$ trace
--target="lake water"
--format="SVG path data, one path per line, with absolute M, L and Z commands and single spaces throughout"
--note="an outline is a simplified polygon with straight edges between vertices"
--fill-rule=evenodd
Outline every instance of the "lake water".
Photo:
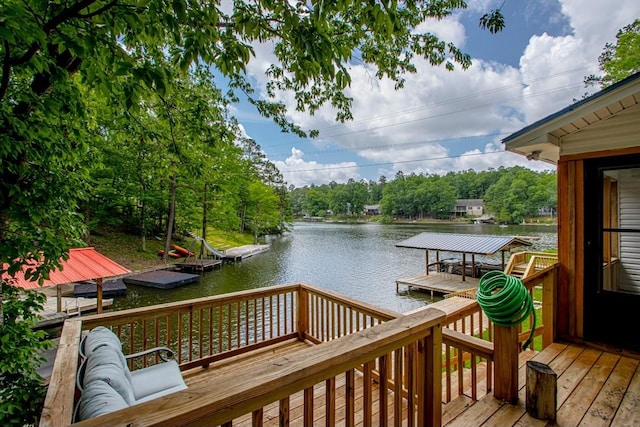
M 303 282 L 334 291 L 353 298 L 388 309 L 403 312 L 423 306 L 432 301 L 426 293 L 414 292 L 396 292 L 395 280 L 424 272 L 424 251 L 395 247 L 395 243 L 425 231 L 476 234 L 530 236 L 538 238 L 528 250 L 536 251 L 557 247 L 557 230 L 555 226 L 526 225 L 502 227 L 495 225 L 429 224 L 407 225 L 317 223 L 299 222 L 294 224 L 292 231 L 282 236 L 269 238 L 270 250 L 247 259 L 240 263 L 223 265 L 222 269 L 204 273 L 199 282 L 174 289 L 164 290 L 128 285 L 127 297 L 117 297 L 114 302 L 113 309 L 123 309 L 194 298 L 288 283 Z M 450 254 L 441 254 L 441 258 L 448 258 Z

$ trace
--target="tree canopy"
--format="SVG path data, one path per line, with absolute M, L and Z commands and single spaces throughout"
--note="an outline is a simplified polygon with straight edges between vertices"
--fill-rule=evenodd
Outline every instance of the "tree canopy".
M 349 120 L 351 101 L 343 92 L 350 82 L 349 63 L 356 62 L 370 64 L 377 77 L 388 77 L 402 87 L 404 73 L 417 71 L 412 61 L 419 56 L 434 65 L 469 67 L 471 59 L 451 43 L 418 29 L 428 19 L 440 19 L 467 5 L 460 0 L 405 2 L 375 2 L 356 0 L 289 2 L 266 0 L 223 2 L 172 0 L 7 0 L 0 5 L 0 160 L 4 174 L 0 187 L 0 257 L 14 272 L 25 259 L 44 256 L 44 263 L 34 278 L 50 269 L 83 234 L 86 224 L 80 207 L 96 197 L 90 184 L 89 169 L 100 161 L 96 148 L 105 143 L 116 149 L 117 134 L 125 135 L 129 128 L 143 138 L 120 138 L 120 144 L 136 148 L 146 163 L 137 172 L 139 182 L 145 167 L 176 169 L 188 151 L 184 138 L 194 141 L 195 133 L 188 123 L 178 124 L 176 113 L 185 75 L 199 70 L 200 78 L 214 82 L 217 75 L 226 76 L 230 90 L 222 95 L 232 102 L 243 92 L 260 113 L 275 120 L 285 132 L 308 133 L 286 120 L 286 106 L 278 100 L 279 91 L 293 92 L 299 110 L 312 113 L 326 103 L 335 108 L 337 120 Z M 258 43 L 269 45 L 277 60 L 266 71 L 269 80 L 264 91 L 256 93 L 246 69 Z M 488 13 L 480 24 L 492 32 L 502 27 L 500 10 Z M 167 158 L 152 153 L 152 135 L 165 142 Z M 148 132 L 162 116 L 165 122 L 153 132 Z M 214 155 L 211 159 L 214 166 L 225 163 Z
M 605 88 L 635 73 L 640 72 L 640 19 L 636 19 L 633 23 L 626 26 L 619 30 L 616 36 L 616 43 L 607 43 L 598 59 L 599 63 L 599 67 L 603 75 L 590 75 L 585 78 L 585 84 L 588 86 L 596 85 Z
M 382 176 L 378 182 L 366 181 L 357 182 L 352 180 L 342 185 L 334 182 L 325 185 L 290 189 L 294 215 L 325 216 L 328 210 L 337 215 L 360 216 L 365 211 L 361 200 L 370 205 L 380 204 L 382 214 L 387 217 L 413 220 L 427 218 L 448 219 L 455 214 L 456 199 L 482 199 L 484 203 L 484 212 L 492 215 L 500 222 L 520 223 L 525 217 L 538 216 L 542 212 L 555 212 L 557 205 L 557 185 L 555 172 L 537 172 L 521 167 L 502 168 L 483 171 L 470 170 L 455 172 L 450 172 L 445 175 L 405 174 L 399 171 L 394 180 L 388 181 Z M 350 210 L 337 208 L 350 205 Z

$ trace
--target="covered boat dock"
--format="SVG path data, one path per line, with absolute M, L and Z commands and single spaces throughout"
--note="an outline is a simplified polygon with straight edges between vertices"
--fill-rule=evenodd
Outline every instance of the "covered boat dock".
M 396 289 L 399 290 L 399 285 L 405 285 L 409 289 L 414 288 L 423 289 L 438 294 L 444 295 L 477 287 L 480 268 L 480 264 L 476 262 L 475 255 L 491 256 L 501 252 L 501 269 L 505 269 L 505 252 L 511 252 L 513 248 L 532 245 L 529 241 L 515 236 L 504 236 L 469 234 L 439 233 L 424 232 L 396 244 L 395 247 L 425 250 L 425 273 L 418 275 L 400 279 L 396 281 Z M 443 260 L 440 256 L 441 252 L 461 254 L 461 263 L 460 274 L 455 274 L 453 268 L 443 269 Z M 430 251 L 435 251 L 435 262 L 429 262 Z M 467 263 L 467 255 L 470 255 L 471 263 Z

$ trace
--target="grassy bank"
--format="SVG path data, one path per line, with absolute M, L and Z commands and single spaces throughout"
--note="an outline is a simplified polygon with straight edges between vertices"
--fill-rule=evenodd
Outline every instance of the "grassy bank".
M 157 251 L 164 249 L 164 238 L 147 237 L 144 250 L 142 250 L 142 240 L 140 236 L 128 234 L 116 229 L 100 229 L 92 232 L 88 244 L 94 247 L 99 252 L 133 271 L 138 271 L 152 268 L 165 266 Z M 253 243 L 253 236 L 239 233 L 224 232 L 210 228 L 207 233 L 207 241 L 211 246 L 222 250 Z M 172 244 L 178 245 L 196 253 L 200 251 L 200 244 L 192 238 L 178 236 L 172 240 Z M 182 259 L 169 258 L 168 263 L 180 263 Z

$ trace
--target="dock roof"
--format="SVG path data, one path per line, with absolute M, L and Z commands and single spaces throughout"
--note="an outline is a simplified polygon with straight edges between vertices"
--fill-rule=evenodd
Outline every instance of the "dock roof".
M 43 287 L 109 277 L 130 273 L 130 270 L 124 267 L 107 257 L 99 253 L 92 247 L 86 247 L 84 248 L 75 248 L 69 250 L 69 258 L 66 260 L 61 260 L 62 269 L 55 269 L 49 273 L 49 278 L 43 281 Z M 36 289 L 40 287 L 37 282 L 26 280 L 24 277 L 24 270 L 29 267 L 23 267 L 23 270 L 17 273 L 12 284 L 25 289 Z
M 465 253 L 487 255 L 492 255 L 500 251 L 506 251 L 519 246 L 531 246 L 530 242 L 524 239 L 513 236 L 501 236 L 491 235 L 469 234 L 439 233 L 424 232 L 395 244 L 395 246 L 399 247 L 450 252 Z

